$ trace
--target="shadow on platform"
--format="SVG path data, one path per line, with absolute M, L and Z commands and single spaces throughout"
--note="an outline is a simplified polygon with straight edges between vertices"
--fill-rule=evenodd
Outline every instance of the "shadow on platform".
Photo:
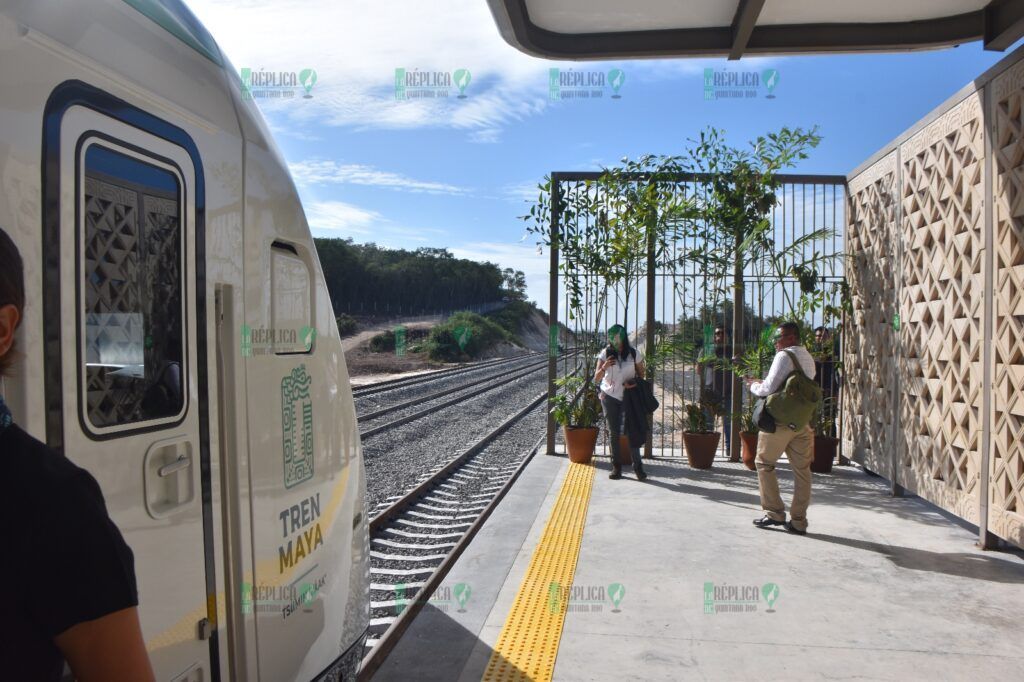
M 410 629 L 402 636 L 401 645 L 403 649 L 401 656 L 389 657 L 372 677 L 372 681 L 392 680 L 405 682 L 414 679 L 420 682 L 452 682 L 459 679 L 479 681 L 487 669 L 493 652 L 492 648 L 480 640 L 476 635 L 454 619 L 445 608 L 427 604 L 416 617 L 416 627 Z M 499 669 L 504 665 L 518 672 L 514 665 L 506 659 L 499 657 L 494 666 Z M 417 663 L 415 670 L 407 668 L 411 660 Z M 530 679 L 523 674 L 519 679 Z M 513 680 L 516 676 L 513 671 L 510 676 Z

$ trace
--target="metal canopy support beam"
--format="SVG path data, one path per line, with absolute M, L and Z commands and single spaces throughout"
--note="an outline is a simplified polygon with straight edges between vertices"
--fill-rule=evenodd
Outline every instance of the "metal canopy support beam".
M 728 55 L 728 60 L 738 60 L 743 55 L 763 7 L 765 0 L 740 0 L 732 24 L 732 46 Z
M 994 0 L 984 9 L 984 46 L 985 50 L 1001 51 L 1005 50 L 1024 35 L 1024 0 Z
M 993 26 L 993 46 L 998 45 L 996 28 L 1009 26 L 1006 17 L 1015 17 L 1014 7 L 1024 0 L 994 0 L 989 7 L 957 15 L 912 21 L 762 25 L 752 25 L 742 54 L 790 54 L 899 51 L 951 46 L 985 38 L 986 25 Z M 556 59 L 597 60 L 615 58 L 730 56 L 736 43 L 735 26 L 728 26 L 580 33 L 564 33 L 545 29 L 531 22 L 525 0 L 487 0 L 502 37 L 517 49 L 539 57 Z M 986 24 L 988 13 L 994 18 Z

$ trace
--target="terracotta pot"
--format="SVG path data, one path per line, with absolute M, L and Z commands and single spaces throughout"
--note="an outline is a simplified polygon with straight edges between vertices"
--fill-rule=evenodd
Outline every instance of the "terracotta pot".
M 619 440 L 620 446 L 619 450 L 620 454 L 619 460 L 622 465 L 632 465 L 632 458 L 628 436 L 620 435 Z
M 595 427 L 585 427 L 581 428 L 566 426 L 563 427 L 568 456 L 571 462 L 578 463 L 587 463 L 591 461 L 596 445 L 599 430 Z
M 683 439 L 688 460 L 690 466 L 699 469 L 708 469 L 712 466 L 721 436 L 721 432 L 701 433 L 693 433 L 683 432 Z
M 756 471 L 755 459 L 758 440 L 758 432 L 741 432 L 740 437 L 742 444 L 742 460 L 745 466 L 752 471 Z
M 814 452 L 813 460 L 810 467 L 812 472 L 819 473 L 830 473 L 832 469 L 833 463 L 836 455 L 839 439 L 834 437 L 827 436 L 815 435 L 814 440 Z

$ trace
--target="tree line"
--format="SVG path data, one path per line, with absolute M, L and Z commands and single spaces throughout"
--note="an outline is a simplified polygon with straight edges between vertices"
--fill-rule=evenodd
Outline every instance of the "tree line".
M 387 309 L 407 311 L 412 314 L 437 310 L 448 310 L 501 300 L 506 297 L 515 300 L 525 300 L 525 278 L 522 272 L 507 268 L 503 270 L 496 264 L 456 258 L 445 248 L 420 247 L 414 251 L 384 248 L 373 243 L 357 244 L 350 239 L 315 238 L 315 244 L 334 307 L 335 314 L 380 311 Z

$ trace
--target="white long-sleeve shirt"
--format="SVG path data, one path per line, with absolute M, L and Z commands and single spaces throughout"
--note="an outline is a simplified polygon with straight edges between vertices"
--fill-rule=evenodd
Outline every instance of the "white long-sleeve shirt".
M 625 359 L 619 358 L 618 362 L 606 370 L 600 385 L 601 391 L 617 400 L 623 400 L 626 382 L 636 377 L 636 365 L 644 362 L 644 356 L 639 349 L 634 348 L 635 354 L 635 362 L 630 356 Z M 598 356 L 598 364 L 603 363 L 607 357 L 605 348 Z
M 794 368 L 791 358 L 786 351 L 790 351 L 796 356 L 801 368 L 808 378 L 814 379 L 816 372 L 814 359 L 804 346 L 792 346 L 776 353 L 767 377 L 762 381 L 754 382 L 750 387 L 750 392 L 757 397 L 766 397 L 779 391 L 783 386 L 786 379 Z

